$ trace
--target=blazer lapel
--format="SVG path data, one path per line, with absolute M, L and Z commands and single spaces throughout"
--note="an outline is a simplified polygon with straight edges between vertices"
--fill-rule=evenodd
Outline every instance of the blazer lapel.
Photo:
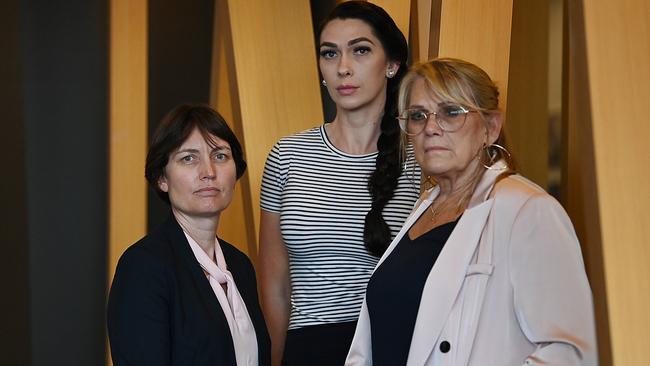
M 426 281 L 423 291 L 410 348 L 407 365 L 424 365 L 432 351 L 453 307 L 464 281 L 468 266 L 474 254 L 494 200 L 490 199 L 466 210 L 450 236 L 434 265 Z M 477 190 L 476 194 L 483 195 L 485 191 Z
M 171 213 L 166 225 L 169 240 L 181 258 L 182 264 L 191 273 L 191 277 L 195 287 L 198 289 L 199 295 L 204 303 L 206 311 L 214 320 L 214 321 L 225 329 L 229 329 L 226 317 L 207 278 L 193 253 L 182 229 Z

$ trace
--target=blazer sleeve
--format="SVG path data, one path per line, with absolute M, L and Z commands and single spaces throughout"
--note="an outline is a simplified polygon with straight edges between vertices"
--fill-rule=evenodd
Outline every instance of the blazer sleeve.
M 169 365 L 171 361 L 169 311 L 170 287 L 164 264 L 161 260 L 140 247 L 132 247 L 124 253 L 119 261 L 109 295 L 107 314 L 107 322 L 113 362 L 114 366 L 133 365 Z
M 518 213 L 514 222 L 509 246 L 510 279 L 514 292 L 514 305 L 517 319 L 527 338 L 537 346 L 535 351 L 524 361 L 525 365 L 597 365 L 597 356 L 592 296 L 584 268 L 580 246 L 568 216 L 558 202 L 548 195 L 536 195 L 527 200 Z

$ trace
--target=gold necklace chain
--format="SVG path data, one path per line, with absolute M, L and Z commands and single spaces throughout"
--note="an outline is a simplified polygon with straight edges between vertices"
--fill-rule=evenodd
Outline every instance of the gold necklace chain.
M 441 212 L 442 208 L 446 206 L 446 204 L 449 200 L 449 198 L 447 198 L 434 208 L 434 205 L 432 201 L 432 203 L 429 207 L 430 210 L 432 215 L 431 217 L 431 221 L 436 221 L 437 215 Z M 461 198 L 457 203 L 454 213 L 457 213 L 461 208 L 461 202 L 464 200 Z

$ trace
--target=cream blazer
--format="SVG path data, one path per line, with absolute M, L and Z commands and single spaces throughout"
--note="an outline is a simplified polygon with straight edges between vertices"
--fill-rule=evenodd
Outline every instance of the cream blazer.
M 585 272 L 580 246 L 569 218 L 558 202 L 535 184 L 520 176 L 513 175 L 503 179 L 494 187 L 500 171 L 496 169 L 486 171 L 468 205 L 436 261 L 425 283 L 413 333 L 407 362 L 407 366 L 438 365 L 512 366 L 517 365 L 598 365 L 592 296 Z M 367 306 L 364 300 L 346 365 L 372 365 L 371 332 Z M 378 263 L 380 265 L 438 194 L 438 188 L 424 193 L 413 212 Z M 501 161 L 493 167 L 503 166 Z

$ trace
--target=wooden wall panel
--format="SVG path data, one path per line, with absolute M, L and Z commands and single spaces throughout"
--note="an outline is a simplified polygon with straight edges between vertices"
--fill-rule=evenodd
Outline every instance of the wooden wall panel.
M 544 188 L 548 187 L 549 145 L 548 80 L 549 50 L 548 44 L 549 28 L 549 5 L 547 0 L 514 0 L 513 5 L 512 27 L 507 94 L 506 135 L 511 152 L 516 160 L 518 171 Z
M 127 246 L 146 234 L 146 182 L 143 177 L 147 138 L 147 20 L 147 1 L 111 0 L 110 5 L 110 99 L 109 188 L 109 268 L 108 280 L 110 285 L 118 259 Z
M 491 75 L 501 90 L 501 107 L 505 109 L 507 98 L 508 76 L 510 57 L 510 43 L 513 0 L 442 0 L 439 47 L 438 56 L 443 57 L 453 57 L 463 59 L 479 65 Z
M 650 192 L 648 188 L 650 179 L 648 144 L 650 140 L 650 125 L 647 121 L 647 102 L 650 98 L 650 6 L 646 0 L 622 0 L 617 2 L 595 0 L 583 2 L 588 80 L 591 103 L 591 121 L 593 133 L 594 158 L 602 241 L 602 248 L 613 363 L 619 365 L 647 365 L 647 331 L 650 327 L 650 317 L 647 312 L 650 307 L 650 268 L 647 264 L 650 253 L 648 242 L 650 235 Z
M 237 86 L 233 53 L 232 36 L 230 28 L 228 5 L 226 0 L 216 0 L 212 55 L 212 66 L 210 104 L 221 113 L 235 133 L 243 146 L 246 154 L 248 149 L 245 143 Z M 251 200 L 249 175 L 247 172 L 238 182 L 233 200 L 220 219 L 218 236 L 237 246 L 253 260 L 257 254 L 256 235 L 255 226 L 251 224 L 255 222 L 253 208 L 254 204 Z
M 108 274 L 107 279 L 109 288 L 120 256 L 129 245 L 145 235 L 147 226 L 146 185 L 143 174 L 147 146 L 147 1 L 110 0 L 110 31 L 109 98 L 109 173 Z M 112 365 L 109 346 L 107 341 L 106 351 L 107 365 Z
M 561 193 L 562 203 L 571 218 L 581 245 L 586 268 L 593 294 L 600 366 L 611 366 L 611 345 L 609 331 L 609 317 L 603 260 L 601 228 L 595 166 L 590 97 L 585 46 L 584 21 L 582 13 L 581 1 L 567 1 L 565 5 L 565 21 L 563 67 L 562 138 L 562 156 Z
M 408 40 L 410 25 L 411 0 L 373 0 L 369 1 L 383 8 L 393 19 L 398 27 Z
M 309 2 L 294 0 L 257 0 L 253 1 L 227 1 L 228 15 L 232 44 L 232 66 L 217 60 L 212 65 L 224 65 L 234 76 L 235 88 L 229 87 L 213 86 L 213 92 L 220 90 L 228 93 L 236 105 L 232 110 L 232 123 L 244 142 L 248 167 L 247 178 L 242 178 L 240 193 L 220 227 L 220 234 L 247 250 L 252 247 L 249 225 L 254 225 L 253 232 L 257 234 L 259 226 L 259 191 L 265 159 L 273 144 L 281 137 L 321 124 L 323 120 L 319 86 L 319 81 Z M 214 70 L 213 81 L 218 75 L 224 71 Z M 227 103 L 214 98 L 213 103 Z

